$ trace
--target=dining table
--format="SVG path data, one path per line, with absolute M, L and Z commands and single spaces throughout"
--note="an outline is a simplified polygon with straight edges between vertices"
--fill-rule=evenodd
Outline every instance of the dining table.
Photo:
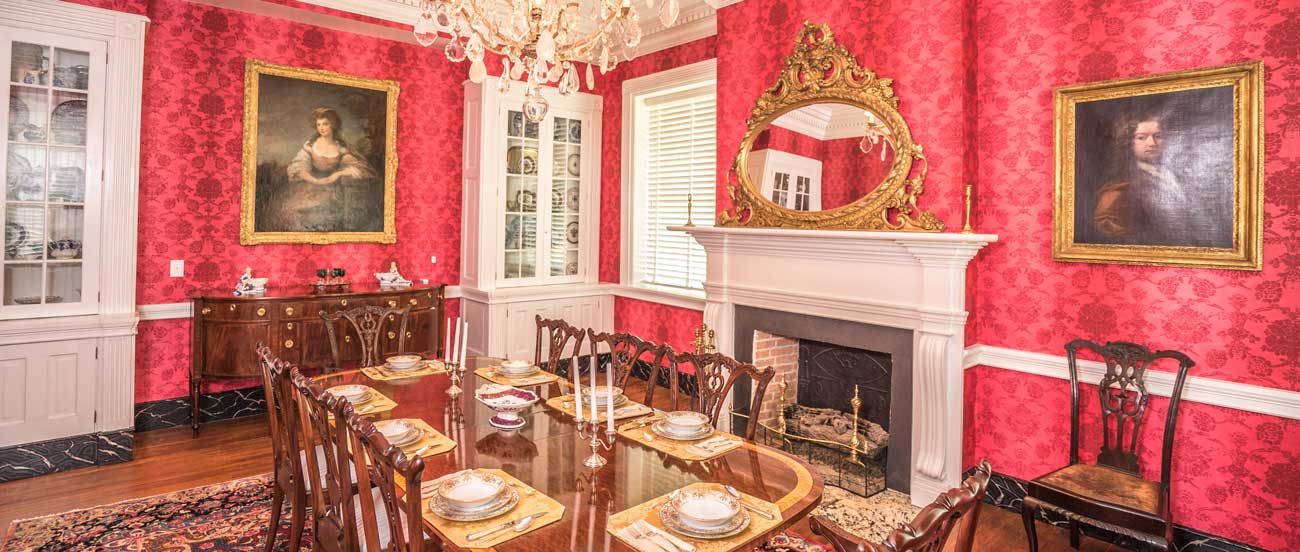
M 463 392 L 451 395 L 452 378 L 446 374 L 380 381 L 356 369 L 320 375 L 314 379 L 323 387 L 347 384 L 367 385 L 397 403 L 395 408 L 369 416 L 377 420 L 404 418 L 421 420 L 458 443 L 451 451 L 423 458 L 422 482 L 466 469 L 499 469 L 564 506 L 561 519 L 488 549 L 516 551 L 629 551 L 636 550 L 605 529 L 607 518 L 688 485 L 701 482 L 730 485 L 742 493 L 774 504 L 780 511 L 778 523 L 729 549 L 751 551 L 808 514 L 822 500 L 823 478 L 803 459 L 746 439 L 741 446 L 707 461 L 684 461 L 641 442 L 618 435 L 609 442 L 603 423 L 598 434 L 610 447 L 596 447 L 608 463 L 595 469 L 584 465 L 584 460 L 591 455 L 590 430 L 583 432 L 573 416 L 547 405 L 545 398 L 571 392 L 571 385 L 562 378 L 550 384 L 529 388 L 542 398 L 520 414 L 527 424 L 516 430 L 499 429 L 488 422 L 495 412 L 475 399 L 475 388 L 489 383 L 473 371 L 502 364 L 503 358 L 468 357 L 459 384 Z M 426 533 L 439 536 L 445 550 L 470 550 L 453 545 L 425 516 Z

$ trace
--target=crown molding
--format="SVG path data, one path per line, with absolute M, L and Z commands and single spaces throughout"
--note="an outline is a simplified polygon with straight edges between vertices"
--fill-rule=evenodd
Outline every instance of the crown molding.
M 719 10 L 725 7 L 740 3 L 744 0 L 704 0 L 705 3 L 711 6 L 714 10 Z
M 643 38 L 637 49 L 638 57 L 664 50 L 711 36 L 717 34 L 716 11 L 706 3 L 679 15 L 674 25 L 666 28 L 655 18 L 653 25 L 643 25 Z

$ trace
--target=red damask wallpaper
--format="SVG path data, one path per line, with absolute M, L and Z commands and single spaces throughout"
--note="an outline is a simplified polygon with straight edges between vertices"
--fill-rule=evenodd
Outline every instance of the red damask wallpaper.
M 678 351 L 690 351 L 695 329 L 703 322 L 703 315 L 701 311 L 622 297 L 615 297 L 614 324 L 616 331 L 629 332 L 645 339 L 668 344 Z
M 314 277 L 315 268 L 341 266 L 360 278 L 396 259 L 407 276 L 454 283 L 459 279 L 460 155 L 438 155 L 431 152 L 461 152 L 464 65 L 448 63 L 440 51 L 179 0 L 152 0 L 147 3 L 107 0 L 98 6 L 149 15 L 151 21 L 146 41 L 142 127 L 137 302 L 142 305 L 185 301 L 193 289 L 228 288 L 245 265 L 276 282 L 302 282 Z M 398 244 L 282 245 L 241 246 L 238 242 L 240 208 L 244 62 L 246 58 L 375 78 L 399 80 L 397 206 Z M 188 320 L 141 322 L 137 350 L 136 402 L 185 395 L 189 361 Z M 167 277 L 169 259 L 186 259 L 186 277 Z M 250 382 L 235 382 L 212 389 L 245 386 Z M 311 130 L 304 121 L 304 137 Z

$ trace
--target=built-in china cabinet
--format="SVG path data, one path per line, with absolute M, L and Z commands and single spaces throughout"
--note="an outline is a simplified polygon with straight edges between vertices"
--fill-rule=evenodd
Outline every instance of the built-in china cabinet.
M 562 96 L 552 88 L 544 92 L 551 106 L 543 120 L 535 122 L 525 117 L 523 85 L 502 92 L 498 79 L 489 77 L 480 84 L 466 82 L 463 245 L 461 275 L 462 312 L 480 332 L 471 332 L 470 351 L 531 360 L 535 341 L 534 316 L 561 317 L 577 325 L 605 329 L 612 327 L 612 297 L 597 290 L 601 121 L 602 101 L 599 96 L 583 93 Z
M 134 368 L 136 224 L 143 41 L 146 17 L 48 0 L 0 0 L 0 75 L 2 79 L 0 127 L 5 133 L 5 153 L 0 158 L 0 173 L 6 177 L 0 217 L 5 229 L 0 275 L 0 481 L 88 465 L 120 461 L 131 458 Z

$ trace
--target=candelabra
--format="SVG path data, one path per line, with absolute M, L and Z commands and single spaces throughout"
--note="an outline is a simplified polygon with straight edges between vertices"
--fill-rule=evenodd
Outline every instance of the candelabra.
M 612 450 L 618 432 L 612 429 L 604 430 L 605 438 L 601 438 L 600 423 L 595 420 L 578 422 L 578 436 L 584 439 L 588 439 L 592 454 L 583 462 L 584 466 L 594 469 L 600 468 L 606 464 L 607 460 L 599 454 L 599 449 Z
M 446 365 L 450 375 L 451 385 L 447 390 L 447 394 L 452 397 L 458 397 L 463 391 L 460 385 L 463 378 L 464 367 L 459 363 L 446 362 Z

